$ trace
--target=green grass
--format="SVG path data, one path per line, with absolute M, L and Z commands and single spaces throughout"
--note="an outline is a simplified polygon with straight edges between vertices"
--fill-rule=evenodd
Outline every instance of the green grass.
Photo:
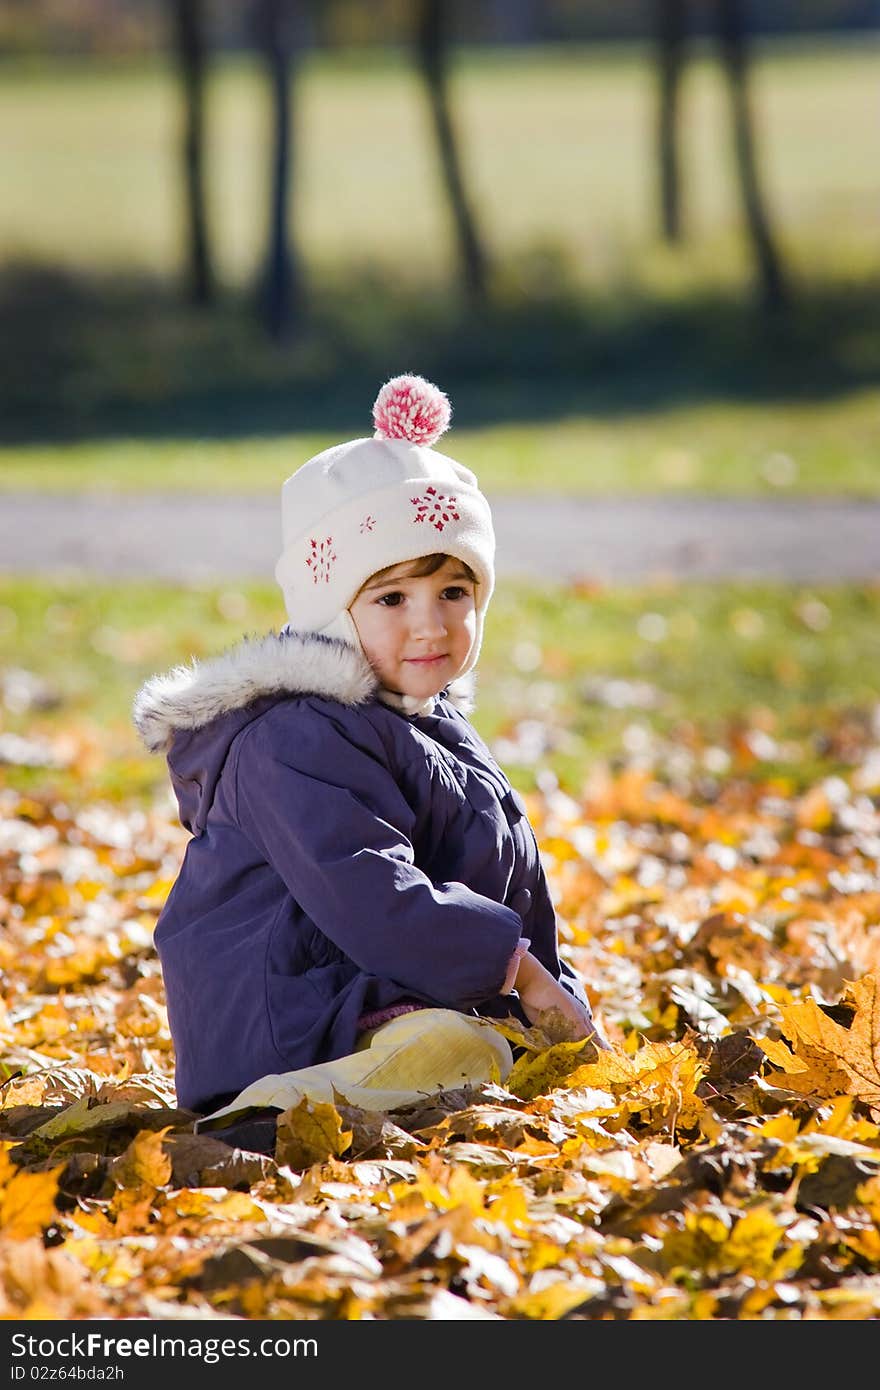
M 880 490 L 880 389 L 866 388 L 829 401 L 793 401 L 785 403 L 707 403 L 631 414 L 614 421 L 585 414 L 562 415 L 557 419 L 473 427 L 458 422 L 441 446 L 476 472 L 486 492 L 549 492 L 585 495 L 697 492 L 722 496 L 848 494 L 877 497 Z M 277 494 L 283 479 L 316 451 L 337 442 L 342 432 L 294 432 L 267 437 L 149 440 L 134 438 L 0 448 L 0 490 L 63 491 L 216 491 Z M 352 432 L 369 433 L 369 392 L 364 397 L 364 419 Z
M 752 772 L 779 774 L 794 789 L 847 765 L 847 728 L 869 728 L 880 700 L 880 586 L 807 587 L 695 584 L 591 592 L 520 584 L 503 586 L 493 599 L 480 665 L 476 726 L 496 746 L 511 775 L 525 788 L 547 769 L 576 790 L 593 764 L 647 753 L 668 776 L 687 749 L 729 750 L 737 727 L 759 731 Z M 2 779 L 25 789 L 50 786 L 66 797 L 153 795 L 166 786 L 163 762 L 140 749 L 129 718 L 132 699 L 145 677 L 191 658 L 216 654 L 248 633 L 261 632 L 284 622 L 277 591 L 269 586 L 184 588 L 155 584 L 90 585 L 5 579 L 0 582 L 0 673 L 23 668 L 46 680 L 60 702 L 52 710 L 6 708 L 2 718 L 7 732 L 52 740 L 62 735 L 75 762 L 67 770 L 0 766 Z

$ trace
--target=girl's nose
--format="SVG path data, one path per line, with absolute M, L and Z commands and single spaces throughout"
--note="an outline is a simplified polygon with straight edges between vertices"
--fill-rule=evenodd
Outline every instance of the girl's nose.
M 426 638 L 433 638 L 444 635 L 446 630 L 441 606 L 434 603 L 428 603 L 418 606 L 413 610 L 411 630 L 414 636 Z

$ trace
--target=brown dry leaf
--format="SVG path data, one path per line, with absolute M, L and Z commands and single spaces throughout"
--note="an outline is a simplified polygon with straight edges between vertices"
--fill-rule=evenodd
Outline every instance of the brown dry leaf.
M 397 1107 L 390 1112 L 394 1122 L 410 1135 L 418 1135 L 443 1121 L 445 1117 L 462 1113 L 485 1098 L 500 1093 L 501 1088 L 493 1082 L 457 1088 L 446 1089 L 423 1096 L 412 1102 Z M 336 1103 L 343 1117 L 347 1120 L 348 1109 L 341 1104 L 337 1095 Z
M 425 1147 L 423 1140 L 416 1138 L 380 1112 L 369 1112 L 339 1103 L 338 1108 L 344 1126 L 351 1129 L 352 1137 L 348 1157 L 349 1161 L 359 1158 L 380 1159 L 406 1159 L 419 1152 Z
M 535 1052 L 544 1050 L 554 1041 L 546 1035 L 541 1029 L 534 1027 L 528 1027 L 517 1018 L 511 1015 L 503 1019 L 486 1018 L 494 1028 L 515 1045 Z
M 511 1148 L 520 1142 L 529 1128 L 535 1126 L 535 1121 L 524 1111 L 515 1110 L 500 1104 L 490 1105 L 474 1105 L 456 1114 L 444 1117 L 438 1124 L 417 1130 L 420 1138 L 449 1143 L 450 1139 L 474 1141 L 490 1138 L 503 1147 Z
M 26 1074 L 8 1083 L 15 1097 L 14 1103 L 24 1103 L 25 1097 L 37 1096 L 39 1103 L 63 1102 L 66 1106 L 84 1096 L 94 1098 L 103 1079 L 87 1068 L 70 1065 L 37 1065 L 46 1061 L 38 1053 L 19 1050 L 22 1068 L 26 1068 Z M 32 1100 L 27 1103 L 38 1103 Z
M 11 1077 L 0 1089 L 0 1110 L 6 1110 L 19 1106 L 40 1106 L 45 1088 L 45 1082 L 42 1078 L 33 1076 Z
M 300 1170 L 342 1155 L 351 1145 L 353 1131 L 344 1129 L 342 1119 L 334 1104 L 310 1101 L 306 1096 L 297 1105 L 281 1112 L 277 1120 L 275 1159 L 278 1164 Z
M 175 1108 L 175 1091 L 172 1079 L 157 1073 L 150 1075 L 142 1074 L 129 1076 L 124 1080 L 103 1081 L 98 1088 L 96 1099 L 100 1102 L 128 1102 L 133 1105 L 153 1105 L 157 1108 Z
M 35 1235 L 16 1240 L 14 1246 L 0 1247 L 0 1319 L 67 1318 L 99 1315 L 103 1306 L 101 1292 L 84 1281 L 82 1264 L 63 1249 L 46 1249 L 41 1238 Z
M 235 1148 L 207 1134 L 167 1134 L 163 1147 L 172 1164 L 170 1182 L 174 1187 L 225 1186 L 229 1188 L 249 1187 L 270 1176 L 273 1164 L 268 1156 Z

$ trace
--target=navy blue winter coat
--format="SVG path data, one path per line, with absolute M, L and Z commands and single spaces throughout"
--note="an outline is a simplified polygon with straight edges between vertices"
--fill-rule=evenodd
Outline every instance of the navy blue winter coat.
M 193 835 L 155 930 L 174 1044 L 178 1104 L 205 1114 L 263 1075 L 284 1072 L 353 1052 L 363 1013 L 410 1001 L 494 1017 L 524 1016 L 516 995 L 499 995 L 518 939 L 527 936 L 533 953 L 581 1001 L 584 990 L 558 952 L 556 919 L 535 838 L 521 801 L 467 717 L 468 678 L 437 699 L 431 714 L 408 717 L 378 698 L 376 678 L 362 654 L 346 642 L 285 631 L 247 640 L 219 657 L 148 680 L 134 702 L 134 721 L 148 749 L 165 751 L 182 823 Z

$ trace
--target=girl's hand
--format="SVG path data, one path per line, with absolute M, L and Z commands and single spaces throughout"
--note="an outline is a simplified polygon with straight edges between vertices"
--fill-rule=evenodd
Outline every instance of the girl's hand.
M 521 959 L 515 981 L 515 986 L 527 1017 L 532 1024 L 539 1024 L 541 1015 L 551 1009 L 557 1010 L 572 1030 L 572 1040 L 591 1038 L 597 1047 L 607 1051 L 610 1046 L 598 1029 L 592 1017 L 590 1010 L 566 990 L 534 956 L 527 952 Z

